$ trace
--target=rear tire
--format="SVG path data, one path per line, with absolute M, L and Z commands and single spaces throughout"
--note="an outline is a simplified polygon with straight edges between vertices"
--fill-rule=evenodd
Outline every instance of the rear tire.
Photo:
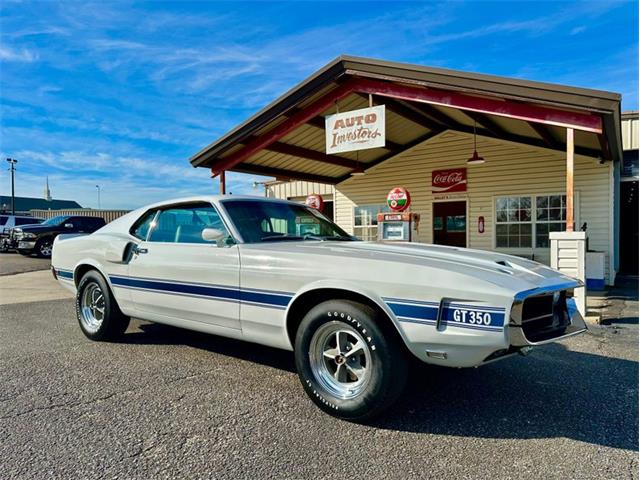
M 299 377 L 306 392 L 318 407 L 336 417 L 354 421 L 363 421 L 380 414 L 394 402 L 403 391 L 407 376 L 407 357 L 400 338 L 386 318 L 369 306 L 348 300 L 330 300 L 322 303 L 311 309 L 304 317 L 298 329 L 295 342 L 295 359 Z
M 76 313 L 80 327 L 85 336 L 92 340 L 101 341 L 112 341 L 121 337 L 128 327 L 130 319 L 121 312 L 107 283 L 101 274 L 94 270 L 90 270 L 83 276 L 78 285 L 76 297 Z

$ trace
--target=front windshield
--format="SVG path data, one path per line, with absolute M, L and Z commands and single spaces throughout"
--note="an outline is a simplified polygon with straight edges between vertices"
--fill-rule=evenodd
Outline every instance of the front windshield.
M 280 202 L 253 200 L 224 200 L 223 204 L 235 226 L 246 243 L 253 243 L 284 240 L 356 240 L 316 210 L 303 205 Z
M 62 224 L 65 220 L 69 218 L 68 216 L 55 216 L 43 222 L 41 225 L 51 225 L 56 226 Z

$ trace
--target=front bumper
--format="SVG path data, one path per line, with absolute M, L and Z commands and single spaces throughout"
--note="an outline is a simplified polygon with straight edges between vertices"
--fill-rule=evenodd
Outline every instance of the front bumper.
M 511 311 L 508 327 L 508 334 L 509 342 L 512 347 L 526 347 L 546 344 L 585 332 L 587 327 L 572 295 L 573 290 L 584 286 L 582 282 L 576 279 L 564 283 L 539 287 L 534 289 L 520 292 L 515 296 Z M 543 322 L 536 327 L 538 321 Z
M 558 341 L 587 331 L 587 326 L 582 316 L 578 310 L 574 299 L 569 297 L 566 301 L 567 305 L 567 312 L 569 319 L 569 324 L 557 333 L 557 335 L 541 340 L 533 341 L 528 339 L 521 325 L 513 323 L 509 325 L 509 337 L 511 346 L 518 347 L 533 346 L 542 345 Z
M 33 250 L 35 247 L 36 242 L 34 241 L 19 241 L 17 245 L 18 250 Z

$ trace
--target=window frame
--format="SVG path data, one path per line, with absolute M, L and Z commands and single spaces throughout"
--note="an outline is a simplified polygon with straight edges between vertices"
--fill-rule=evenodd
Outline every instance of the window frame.
M 378 235 L 377 213 L 386 213 L 392 212 L 391 211 L 386 203 L 382 204 L 372 204 L 354 205 L 352 212 L 352 221 L 353 235 L 359 239 L 365 241 L 374 241 L 378 239 Z M 360 208 L 367 208 L 369 207 L 376 207 L 380 210 L 376 213 L 376 225 L 356 225 L 356 210 Z M 368 230 L 375 228 L 375 234 L 372 238 L 370 237 L 365 239 L 357 235 L 355 232 L 357 228 L 365 228 Z
M 234 232 L 230 234 L 236 243 L 254 244 L 257 242 L 248 241 L 244 238 L 243 238 L 241 230 L 236 227 L 233 216 L 227 207 L 226 203 L 232 203 L 264 201 L 264 199 L 259 197 L 255 198 L 247 197 L 235 197 L 231 196 L 218 201 L 221 208 L 225 212 L 225 217 L 221 217 L 228 232 Z M 278 203 L 293 203 L 297 206 L 305 208 L 312 211 L 312 215 L 320 217 L 325 221 L 335 226 L 347 236 L 350 234 L 342 227 L 318 210 L 312 209 L 304 204 L 290 200 L 276 199 L 268 199 L 269 202 Z M 230 220 L 227 222 L 227 218 Z
M 499 251 L 512 252 L 519 254 L 523 254 L 531 252 L 548 250 L 550 247 L 537 247 L 536 242 L 537 204 L 537 197 L 566 196 L 566 192 L 559 192 L 520 193 L 512 193 L 496 194 L 492 196 L 492 215 L 493 225 L 492 242 L 493 250 Z M 529 197 L 531 201 L 531 222 L 499 222 L 504 225 L 525 223 L 531 225 L 531 247 L 497 247 L 497 212 L 496 203 L 499 198 L 508 198 L 510 197 Z M 574 191 L 574 226 L 580 224 L 579 191 Z M 539 223 L 557 223 L 555 222 L 548 222 L 542 221 Z M 562 221 L 565 225 L 567 221 Z
M 159 216 L 162 211 L 174 209 L 187 208 L 190 206 L 203 205 L 210 206 L 218 215 L 222 223 L 229 238 L 236 242 L 235 237 L 228 225 L 226 219 L 221 213 L 219 208 L 211 202 L 204 200 L 202 201 L 195 201 L 183 202 L 174 204 L 157 206 L 148 209 L 142 214 L 138 218 L 132 225 L 129 230 L 130 235 L 141 242 L 157 244 L 182 245 L 185 246 L 217 246 L 215 242 L 198 243 L 182 242 L 153 242 L 149 240 L 153 228 L 148 229 L 146 236 L 143 240 L 132 232 L 140 225 L 140 221 L 151 211 L 155 211 L 151 224 L 157 222 Z

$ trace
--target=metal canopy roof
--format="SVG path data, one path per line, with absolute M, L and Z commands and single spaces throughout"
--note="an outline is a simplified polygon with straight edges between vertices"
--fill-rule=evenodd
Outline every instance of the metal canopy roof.
M 354 169 L 369 168 L 446 130 L 453 130 L 471 133 L 476 123 L 478 135 L 556 150 L 565 151 L 565 128 L 575 128 L 576 154 L 604 160 L 619 160 L 622 154 L 620 126 L 620 94 L 566 86 L 347 56 L 342 56 L 330 63 L 244 122 L 189 159 L 193 166 L 211 168 L 214 175 L 226 170 L 271 176 L 336 184 L 348 178 Z M 332 155 L 325 155 L 324 116 L 335 113 L 337 104 L 342 112 L 368 106 L 370 94 L 375 104 L 386 104 L 386 147 Z

